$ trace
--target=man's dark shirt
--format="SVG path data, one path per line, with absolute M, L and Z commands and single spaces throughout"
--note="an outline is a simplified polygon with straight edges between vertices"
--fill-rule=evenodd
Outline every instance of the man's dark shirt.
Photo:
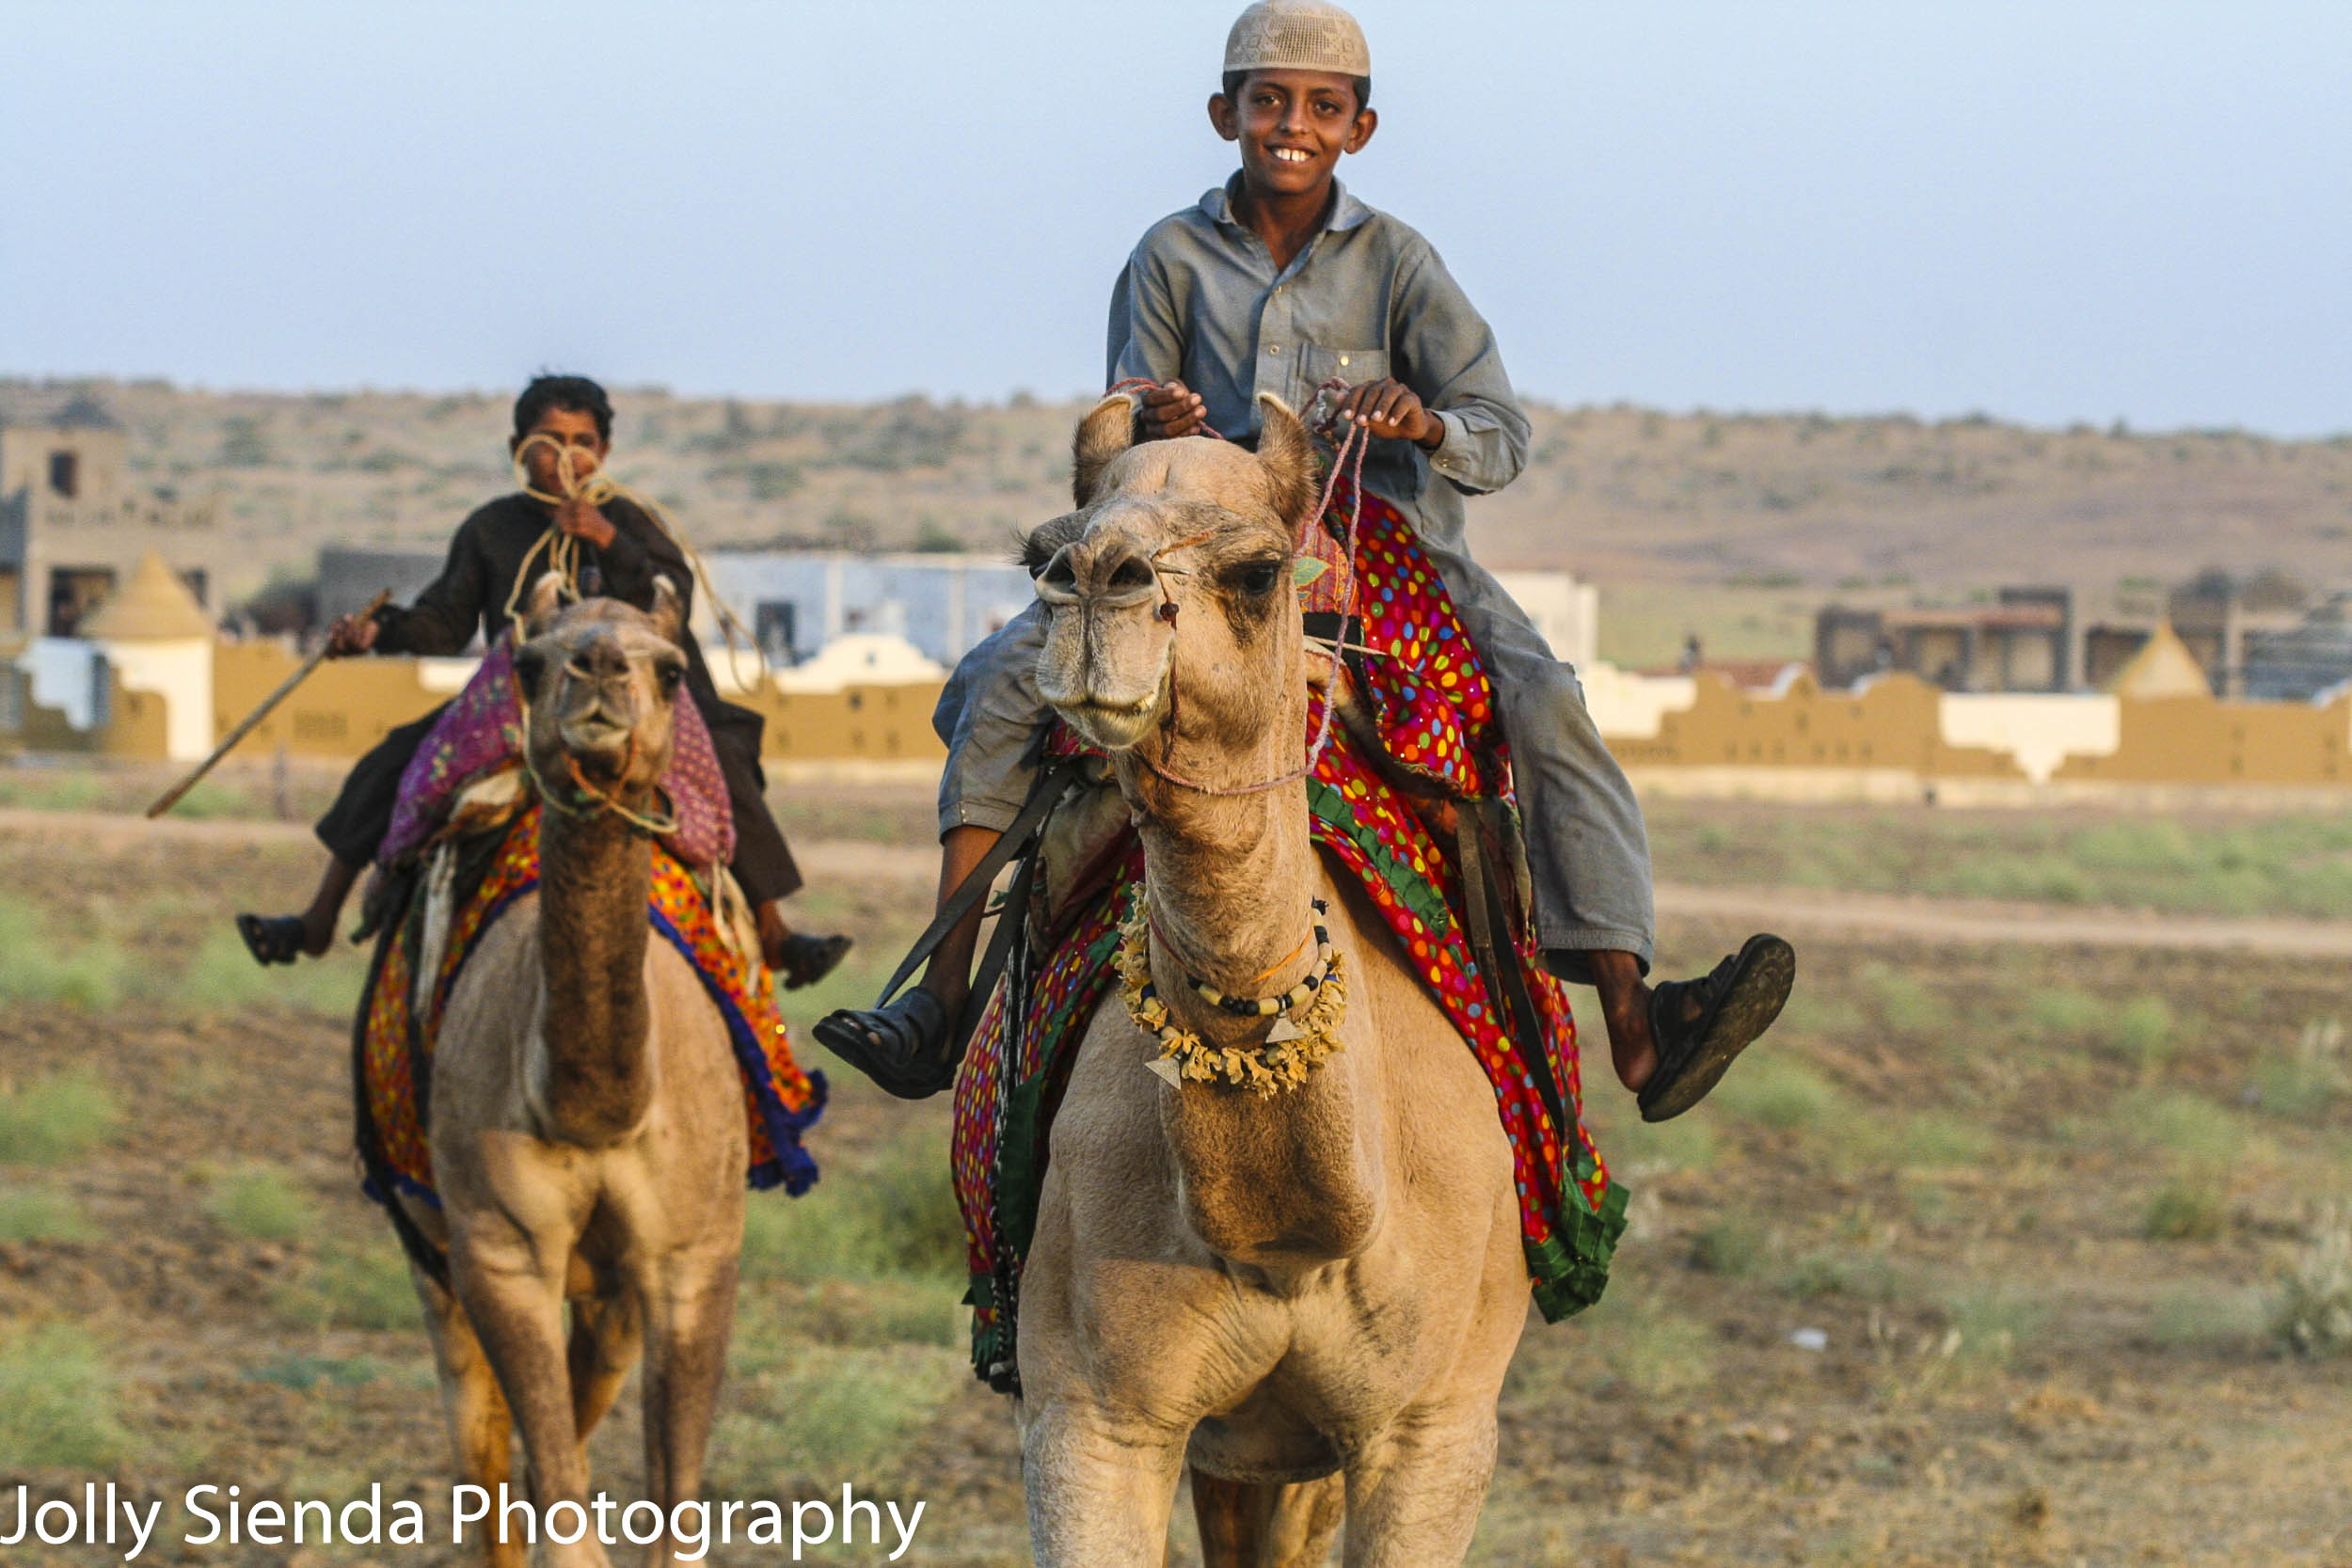
M 527 556 L 533 578 L 548 567 L 548 551 L 531 552 L 552 524 L 553 508 L 517 492 L 483 505 L 464 520 L 453 540 L 441 575 L 407 607 L 388 606 L 377 613 L 378 634 L 373 652 L 446 657 L 463 652 L 479 629 L 486 647 L 494 643 L 508 623 L 505 608 Z M 668 575 L 685 613 L 691 617 L 693 577 L 678 546 L 633 505 L 617 499 L 600 509 L 615 531 L 611 544 L 600 548 L 584 540 L 573 540 L 580 564 L 596 564 L 601 576 L 601 594 L 649 611 L 654 602 L 654 578 Z M 690 658 L 702 662 L 689 639 Z

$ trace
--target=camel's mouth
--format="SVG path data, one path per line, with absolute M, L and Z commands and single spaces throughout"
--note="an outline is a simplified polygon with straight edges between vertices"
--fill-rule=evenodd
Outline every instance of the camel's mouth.
M 594 714 L 565 720 L 559 727 L 560 738 L 565 752 L 583 762 L 618 764 L 629 754 L 634 731 L 631 727 Z
M 1136 746 L 1152 731 L 1159 706 L 1157 691 L 1138 701 L 1125 705 L 1093 697 L 1057 705 L 1057 710 L 1089 743 L 1105 752 L 1123 752 Z

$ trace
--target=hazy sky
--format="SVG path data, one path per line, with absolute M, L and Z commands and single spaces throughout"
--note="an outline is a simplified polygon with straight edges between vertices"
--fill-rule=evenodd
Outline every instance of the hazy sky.
M 543 364 L 691 392 L 791 398 L 1076 392 L 1100 387 L 1106 288 L 1140 230 L 1221 179 L 1232 163 L 1204 120 L 1233 0 L 861 0 L 539 5 L 0 0 L 0 373 L 156 374 L 219 388 L 508 388 Z M 2352 5 L 2344 0 L 1734 3 L 1364 0 L 1381 131 L 1342 171 L 1359 195 L 1422 230 L 1495 325 L 1517 384 L 1546 399 L 1724 408 L 1991 413 L 2029 421 L 2249 426 L 2288 435 L 2352 430 Z

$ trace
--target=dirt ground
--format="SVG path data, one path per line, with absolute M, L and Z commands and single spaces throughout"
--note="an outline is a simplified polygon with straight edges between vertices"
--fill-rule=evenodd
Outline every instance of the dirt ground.
M 1482 1564 L 2352 1564 L 2352 1360 L 2292 1354 L 2280 1332 L 2297 1269 L 2325 1285 L 2334 1201 L 2352 1196 L 2352 1080 L 2342 1058 L 2348 997 L 2340 959 L 1807 934 L 1789 1017 L 1701 1111 L 1664 1129 L 1643 1128 L 1607 1077 L 1592 1095 L 1604 1151 L 1635 1193 L 1632 1227 L 1606 1301 L 1568 1324 L 1531 1323 L 1502 1403 L 1501 1464 L 1472 1561 Z M 296 833 L 94 832 L 14 813 L 0 827 L 0 1535 L 12 1529 L 17 1483 L 38 1503 L 95 1477 L 165 1507 L 171 1538 L 183 1489 L 208 1481 L 253 1497 L 342 1498 L 368 1486 L 427 1501 L 444 1544 L 449 1471 L 424 1343 L 381 1216 L 358 1195 L 349 1147 L 347 1010 L 358 979 L 355 957 L 262 977 L 220 936 L 233 909 L 291 907 L 315 867 Z M 760 1196 L 713 1477 L 723 1497 L 923 1498 L 928 1511 L 906 1562 L 977 1567 L 1027 1561 L 1009 1411 L 967 1375 L 941 1199 L 946 1107 L 887 1102 L 809 1045 L 837 1093 L 812 1143 L 829 1176 L 806 1200 Z M 920 919 L 928 889 L 895 854 L 855 878 L 856 844 L 923 838 L 920 801 L 824 803 L 788 802 L 829 844 L 804 918 L 860 935 L 859 960 L 813 998 L 791 998 L 792 1025 L 868 991 Z M 188 1546 L 170 1540 L 141 1560 L 248 1563 L 467 1561 L 448 1548 Z M 625 1494 L 637 1486 L 632 1392 L 594 1446 L 599 1481 Z M 1710 963 L 1741 931 L 1718 921 L 1669 920 L 1668 971 Z M 0 1547 L 12 1561 L 101 1562 L 119 1549 Z M 788 1561 L 789 1551 L 737 1545 L 714 1562 Z M 883 1561 L 869 1546 L 812 1560 Z M 1170 1562 L 1197 1560 L 1179 1528 Z

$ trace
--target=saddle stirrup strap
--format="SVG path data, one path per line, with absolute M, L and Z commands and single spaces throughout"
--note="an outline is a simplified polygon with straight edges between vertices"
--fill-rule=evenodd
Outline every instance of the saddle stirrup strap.
M 1037 836 L 1044 821 L 1059 802 L 1070 778 L 1077 770 L 1079 759 L 1070 758 L 1045 763 L 1040 769 L 1023 809 L 941 908 L 936 917 L 914 942 L 902 961 L 882 987 L 874 1006 L 885 1007 L 965 916 L 984 902 L 997 875 Z

